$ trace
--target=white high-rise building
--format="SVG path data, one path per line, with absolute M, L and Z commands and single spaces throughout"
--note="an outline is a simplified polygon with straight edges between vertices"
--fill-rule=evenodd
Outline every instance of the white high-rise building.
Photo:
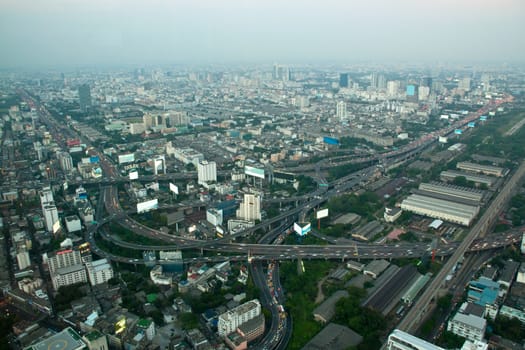
M 73 169 L 73 162 L 72 158 L 70 154 L 66 152 L 63 152 L 59 153 L 58 157 L 62 171 L 69 171 Z
M 24 250 L 17 253 L 16 257 L 19 269 L 22 270 L 23 270 L 30 266 L 31 264 L 29 253 L 25 250 Z
M 252 300 L 240 305 L 235 308 L 220 315 L 218 321 L 218 332 L 220 336 L 225 336 L 235 331 L 239 326 L 248 321 L 260 315 L 261 313 L 261 305 L 258 299 L 254 299 Z
M 162 156 L 158 156 L 154 158 L 153 162 L 154 172 L 155 175 L 162 174 L 166 174 L 166 163 L 165 158 L 162 154 Z
M 77 264 L 72 266 L 60 268 L 51 274 L 51 278 L 54 289 L 57 290 L 61 287 L 75 284 L 79 283 L 83 283 L 87 282 L 87 276 L 85 267 L 81 264 Z
M 398 81 L 388 81 L 387 84 L 387 95 L 390 97 L 397 96 L 399 92 L 400 86 L 400 82 Z
M 340 120 L 342 120 L 347 118 L 347 105 L 344 101 L 340 101 L 337 103 L 336 110 L 336 117 Z
M 388 337 L 386 349 L 389 350 L 445 350 L 440 347 L 414 336 L 410 334 L 397 329 L 395 329 Z
M 521 253 L 524 254 L 525 254 L 525 232 L 524 232 L 522 237 L 521 248 Z
M 208 161 L 204 160 L 200 162 L 199 162 L 197 167 L 198 175 L 198 183 L 201 184 L 208 182 L 216 182 L 217 180 L 217 176 L 216 163 L 213 161 Z
M 53 193 L 50 187 L 44 187 L 40 193 L 40 199 L 42 208 L 44 205 L 45 204 L 50 202 L 54 202 Z
M 100 284 L 105 283 L 114 276 L 113 270 L 111 265 L 106 258 L 94 261 L 85 263 L 89 279 L 92 286 Z
M 63 249 L 47 257 L 47 261 L 50 273 L 52 273 L 60 268 L 67 267 L 79 264 L 82 264 L 82 260 L 80 251 L 76 250 L 68 249 Z
M 53 232 L 53 225 L 59 220 L 58 215 L 58 211 L 56 207 L 53 202 L 49 202 L 46 204 L 44 204 L 42 209 L 43 211 L 45 227 L 48 232 Z
M 244 194 L 243 202 L 241 203 L 239 208 L 236 213 L 237 218 L 242 219 L 248 221 L 261 220 L 261 196 L 254 194 Z

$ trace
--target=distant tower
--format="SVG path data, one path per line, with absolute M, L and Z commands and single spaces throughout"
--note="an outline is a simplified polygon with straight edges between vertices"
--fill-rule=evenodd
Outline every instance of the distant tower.
M 339 120 L 343 120 L 347 118 L 347 104 L 343 101 L 341 101 L 337 103 L 336 111 L 336 115 Z
M 524 254 L 525 254 L 525 232 L 524 232 L 522 237 L 521 248 L 521 253 Z
M 340 73 L 339 80 L 339 86 L 343 88 L 347 88 L 349 85 L 349 77 L 348 73 Z
M 91 108 L 92 104 L 91 96 L 90 87 L 88 84 L 84 84 L 79 86 L 78 90 L 79 98 L 79 103 L 81 111 L 85 112 Z

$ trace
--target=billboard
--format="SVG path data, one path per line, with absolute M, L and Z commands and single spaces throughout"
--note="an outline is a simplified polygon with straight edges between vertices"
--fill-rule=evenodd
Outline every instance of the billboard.
M 131 163 L 135 161 L 135 157 L 134 153 L 129 153 L 131 154 L 123 154 L 118 156 L 118 163 L 120 164 Z
M 462 134 L 462 130 L 460 129 L 456 129 L 454 132 L 455 134 L 460 135 Z
M 92 156 L 88 159 L 90 159 L 90 163 L 99 163 L 100 161 L 100 160 L 99 156 Z
M 52 227 L 53 233 L 53 234 L 57 234 L 60 231 L 61 227 L 60 221 L 57 220 L 53 225 Z
M 330 145 L 339 145 L 339 140 L 335 138 L 324 136 L 323 138 L 323 142 Z
M 245 174 L 251 176 L 253 176 L 259 178 L 264 179 L 265 175 L 265 173 L 264 169 L 261 169 L 249 166 L 245 166 L 244 171 Z
M 134 170 L 136 171 L 130 171 L 129 174 L 129 179 L 132 180 L 137 180 L 139 176 L 138 171 Z
M 321 209 L 316 212 L 316 219 L 321 219 L 327 217 L 328 217 L 328 208 L 324 209 Z
M 482 121 L 486 121 L 487 120 L 487 116 L 486 115 L 482 115 L 482 117 L 481 115 L 479 119 Z
M 471 128 L 475 127 L 475 122 L 470 122 L 466 125 L 470 128 Z
M 141 202 L 137 203 L 137 213 L 141 213 L 146 212 L 153 210 L 158 209 L 158 199 L 154 199 L 149 201 Z
M 447 143 L 448 141 L 447 137 L 441 136 L 439 136 L 439 143 Z
M 180 251 L 159 251 L 159 259 L 162 260 L 181 260 L 182 258 L 182 252 Z
M 311 230 L 311 224 L 309 223 L 294 223 L 294 232 L 296 232 L 299 236 L 303 236 L 310 232 Z
M 169 183 L 169 187 L 170 191 L 174 193 L 175 194 L 179 194 L 178 186 L 172 183 Z

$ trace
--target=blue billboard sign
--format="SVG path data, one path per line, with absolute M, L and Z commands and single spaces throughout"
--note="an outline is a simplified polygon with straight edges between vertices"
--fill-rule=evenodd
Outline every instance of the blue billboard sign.
M 486 121 L 487 120 L 487 116 L 486 115 L 482 115 L 481 117 L 480 115 L 480 120 L 482 121 Z
M 475 122 L 470 122 L 466 125 L 471 128 L 475 127 Z
M 462 130 L 460 129 L 456 129 L 454 132 L 454 133 L 459 135 L 462 134 Z
M 99 156 L 91 156 L 90 159 L 90 163 L 99 163 L 100 161 L 100 160 Z

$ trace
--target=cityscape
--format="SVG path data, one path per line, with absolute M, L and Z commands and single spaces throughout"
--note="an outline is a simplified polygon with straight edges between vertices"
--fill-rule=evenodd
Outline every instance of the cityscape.
M 0 329 L 0 349 L 41 350 L 196 350 L 219 349 L 444 350 L 525 349 L 525 54 L 517 49 L 524 7 L 519 1 L 505 0 L 506 9 L 484 3 L 456 6 L 445 0 L 443 7 L 402 0 L 397 8 L 383 0 L 381 6 L 308 2 L 295 6 L 273 2 L 175 3 L 132 1 L 130 8 L 120 0 L 110 4 L 52 0 L 49 5 L 5 2 L 0 44 L 4 53 L 0 59 Z M 374 14 L 391 26 L 392 37 L 404 31 L 399 21 L 424 8 L 429 12 L 411 23 L 429 21 L 428 36 L 434 43 L 399 39 L 396 51 L 390 47 L 388 33 L 372 27 L 359 40 L 346 33 L 369 22 L 358 14 Z M 509 24 L 507 29 L 480 28 L 471 16 Z M 500 52 L 495 56 L 470 36 L 474 29 Z M 329 11 L 335 19 L 350 18 L 354 21 L 344 26 L 324 17 Z M 12 31 L 24 19 L 35 32 Z M 286 46 L 276 32 L 296 35 Z M 465 31 L 463 37 L 440 38 L 457 30 Z M 436 20 L 452 26 L 435 31 Z M 440 19 L 447 10 L 456 21 Z M 279 19 L 294 14 L 285 27 Z M 245 33 L 236 26 L 250 22 Z M 342 44 L 326 51 L 324 44 Z M 372 41 L 384 41 L 381 51 Z M 471 49 L 457 48 L 461 41 Z M 505 34 L 508 40 L 492 40 Z

